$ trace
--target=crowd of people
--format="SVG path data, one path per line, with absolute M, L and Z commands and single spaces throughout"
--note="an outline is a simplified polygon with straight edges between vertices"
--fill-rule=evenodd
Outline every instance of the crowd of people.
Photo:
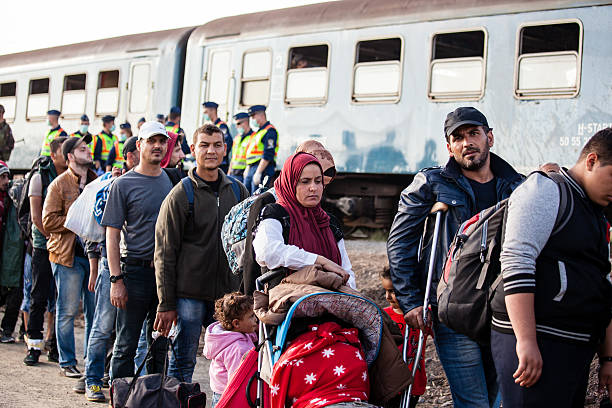
M 2 323 L 2 342 L 12 342 L 22 292 L 24 295 L 27 354 L 23 363 L 34 367 L 45 349 L 49 360 L 58 362 L 61 374 L 78 380 L 73 390 L 84 393 L 89 401 L 106 401 L 102 388 L 115 378 L 133 377 L 149 348 L 146 373 L 161 373 L 168 355 L 168 340 L 172 343 L 167 375 L 191 383 L 201 334 L 205 327 L 205 357 L 211 359 L 210 374 L 213 406 L 218 403 L 246 353 L 258 344 L 254 299 L 255 279 L 265 272 L 282 270 L 285 280 L 300 272 L 317 282 L 333 281 L 347 293 L 359 293 L 340 222 L 321 207 L 325 187 L 333 181 L 337 171 L 331 154 L 319 141 L 305 141 L 284 163 L 275 181 L 279 135 L 266 116 L 266 106 L 255 105 L 233 117 L 239 134 L 232 138 L 229 127 L 217 116 L 217 103 L 204 102 L 204 123 L 189 140 L 180 126 L 180 109 L 172 108 L 167 119 L 140 122 L 135 137 L 128 122 L 120 126 L 120 138 L 114 136 L 114 116 L 103 117 L 103 130 L 94 138 L 89 132 L 87 115 L 81 116 L 81 129 L 69 137 L 58 123 L 59 111 L 49 111 L 50 128 L 28 183 L 30 234 L 25 241 L 19 233 L 18 207 L 8 198 L 10 169 L 0 160 L 0 199 L 3 230 L 0 294 L 7 308 Z M 612 291 L 609 279 L 609 226 L 603 210 L 612 202 L 612 128 L 599 131 L 585 144 L 574 166 L 568 169 L 548 164 L 540 169 L 560 173 L 569 192 L 571 210 L 559 226 L 558 208 L 565 207 L 558 186 L 544 170 L 525 177 L 491 151 L 495 138 L 485 116 L 475 108 L 463 107 L 449 113 L 443 127 L 449 155 L 447 165 L 420 170 L 402 194 L 387 243 L 389 267 L 381 271 L 381 286 L 386 292 L 389 331 L 405 332 L 412 349 L 420 330 L 432 336 L 447 378 L 455 407 L 573 407 L 584 406 L 590 363 L 597 352 L 600 358 L 600 386 L 612 387 Z M 375 384 L 388 379 L 369 376 L 360 330 L 334 319 L 312 324 L 296 335 L 271 373 L 272 406 L 316 407 L 369 401 Z M 491 343 L 482 344 L 447 327 L 438 317 L 435 291 L 449 247 L 459 227 L 474 215 L 509 198 L 500 258 L 502 286 L 492 294 Z M 230 271 L 221 231 L 225 217 L 244 200 L 251 200 L 241 276 Z M 100 243 L 83 238 L 64 226 L 71 207 L 93 180 L 107 181 L 96 193 L 93 215 L 105 233 Z M 80 371 L 75 349 L 74 323 L 81 303 L 85 320 L 84 373 Z M 416 405 L 426 386 L 423 354 L 410 363 L 421 364 L 413 381 L 410 406 Z M 441 249 L 435 253 L 429 315 L 423 311 L 429 258 L 434 235 Z M 432 232 L 430 211 L 438 201 L 447 205 L 438 235 Z M 196 165 L 186 171 L 180 164 L 190 154 Z M 387 387 L 388 400 L 397 400 L 398 389 Z M 390 358 L 401 359 L 399 347 L 391 347 Z M 398 377 L 393 364 L 383 376 Z M 47 332 L 42 335 L 47 311 Z

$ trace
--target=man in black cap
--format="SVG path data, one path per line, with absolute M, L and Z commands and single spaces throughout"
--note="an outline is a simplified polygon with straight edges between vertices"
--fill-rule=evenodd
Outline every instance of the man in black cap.
M 267 175 L 269 178 L 268 183 L 274 175 L 276 164 L 278 148 L 278 133 L 276 129 L 268 120 L 265 112 L 267 108 L 263 105 L 254 105 L 249 108 L 248 113 L 254 123 L 250 126 L 259 128 L 252 138 L 247 148 L 246 157 L 247 168 L 245 171 L 245 185 L 253 194 Z
M 494 142 L 493 133 L 484 115 L 473 107 L 461 107 L 448 114 L 445 122 L 444 131 L 450 158 L 445 166 L 424 169 L 418 172 L 413 181 L 401 194 L 398 211 L 391 229 L 387 245 L 391 273 L 394 289 L 408 326 L 424 331 L 425 325 L 422 319 L 426 277 L 431 244 L 427 244 L 418 262 L 419 244 L 428 215 L 435 202 L 443 202 L 448 208 L 442 226 L 431 292 L 432 317 L 435 344 L 450 385 L 455 407 L 488 407 L 493 405 L 498 395 L 498 386 L 489 346 L 481 346 L 466 336 L 455 332 L 438 321 L 436 290 L 443 265 L 443 259 L 454 236 L 460 225 L 477 213 L 508 197 L 524 178 L 506 162 L 489 151 Z M 433 228 L 427 228 L 423 243 L 431 243 Z
M 89 276 L 89 262 L 86 256 L 84 242 L 64 225 L 68 210 L 88 183 L 97 177 L 91 168 L 92 158 L 88 144 L 92 140 L 87 136 L 83 138 L 71 137 L 62 144 L 62 152 L 69 168 L 49 185 L 43 207 L 42 220 L 43 229 L 49 234 L 47 245 L 52 269 L 57 288 L 56 319 L 56 333 L 59 352 L 60 373 L 70 378 L 80 378 L 81 374 L 77 367 L 77 362 L 75 353 L 74 320 L 78 314 L 80 299 L 83 298 L 83 309 L 85 317 L 84 358 L 86 358 L 86 351 L 94 313 L 95 295 L 88 290 Z
M 224 156 L 223 161 L 220 168 L 223 172 L 227 174 L 232 155 L 232 151 L 233 141 L 232 137 L 230 133 L 228 125 L 218 117 L 218 104 L 212 101 L 208 101 L 203 103 L 204 111 L 204 122 L 210 122 L 216 126 L 221 129 L 224 135 L 224 140 L 227 147 L 226 155 Z
M 93 135 L 90 134 L 89 131 L 90 122 L 88 116 L 84 113 L 80 118 L 80 126 L 79 130 L 70 135 L 72 137 L 77 137 L 81 138 L 85 136 L 86 135 L 90 135 L 90 136 L 93 141 Z
M 125 141 L 129 138 L 133 136 L 131 125 L 128 121 L 124 123 L 120 124 L 120 132 L 118 138 L 114 142 L 109 154 L 108 158 L 106 162 L 106 171 L 110 171 L 114 168 L 123 169 L 125 160 L 125 158 L 122 154 Z
M 57 110 L 49 110 L 47 113 L 47 123 L 50 129 L 44 139 L 41 148 L 40 155 L 49 157 L 51 153 L 50 146 L 50 142 L 57 137 L 62 136 L 68 136 L 68 134 L 63 130 L 59 124 L 59 117 L 61 112 Z
M 92 146 L 93 158 L 96 170 L 99 175 L 105 171 L 105 166 L 109 156 L 111 148 L 112 148 L 117 138 L 113 133 L 115 129 L 115 117 L 111 115 L 107 115 L 102 118 L 103 128 L 101 132 L 95 138 Z

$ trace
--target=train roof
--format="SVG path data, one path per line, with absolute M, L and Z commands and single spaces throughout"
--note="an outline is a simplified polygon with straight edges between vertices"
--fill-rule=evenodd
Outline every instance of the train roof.
M 520 0 L 388 0 L 382 1 L 368 0 L 344 0 L 227 17 L 214 20 L 196 29 L 189 40 L 201 43 L 221 37 L 256 35 L 273 36 L 342 29 L 350 29 L 373 25 L 386 25 L 420 21 L 428 21 L 511 13 L 612 4 L 610 1 L 563 0 L 534 0 L 527 2 Z
M 4 55 L 0 56 L 0 68 L 39 63 L 51 60 L 58 60 L 84 56 L 126 52 L 133 52 L 163 48 L 167 45 L 176 43 L 186 38 L 193 31 L 195 27 L 180 28 L 148 33 L 144 33 L 110 38 L 42 49 Z

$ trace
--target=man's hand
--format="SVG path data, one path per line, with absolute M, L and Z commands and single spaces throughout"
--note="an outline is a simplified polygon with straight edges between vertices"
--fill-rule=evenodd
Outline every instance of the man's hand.
M 118 177 L 122 175 L 122 169 L 117 167 L 113 166 L 111 172 L 112 172 L 111 175 L 113 177 Z
M 167 337 L 170 331 L 173 324 L 176 324 L 177 320 L 177 313 L 174 309 L 173 311 L 157 312 L 156 317 L 153 328 L 159 332 L 160 332 L 162 336 Z
M 252 182 L 254 186 L 259 187 L 260 184 L 262 180 L 262 173 L 258 172 L 255 172 L 253 176 Z
M 97 271 L 90 271 L 89 278 L 88 286 L 88 290 L 93 293 L 94 291 L 95 293 L 95 286 L 98 274 Z
M 111 283 L 110 296 L 111 304 L 116 307 L 121 309 L 125 309 L 127 304 L 128 299 L 128 295 L 127 290 L 124 284 L 123 280 L 118 280 L 117 282 Z
M 513 375 L 517 384 L 524 387 L 529 387 L 535 384 L 541 376 L 543 363 L 536 339 L 519 342 L 517 339 L 516 351 L 519 362 L 517 370 Z
M 404 319 L 408 325 L 410 327 L 414 329 L 425 330 L 426 327 L 423 318 L 423 306 L 419 306 L 411 310 L 404 315 Z M 431 318 L 428 311 L 428 322 Z

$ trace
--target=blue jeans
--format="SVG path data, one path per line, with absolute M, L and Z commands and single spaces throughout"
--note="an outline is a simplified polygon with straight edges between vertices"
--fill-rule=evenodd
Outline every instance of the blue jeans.
M 99 263 L 98 274 L 95 286 L 95 310 L 91 332 L 89 338 L 85 371 L 87 386 L 95 385 L 102 386 L 102 379 L 105 369 L 105 362 L 108 344 L 112 334 L 115 324 L 116 316 L 116 308 L 110 303 L 110 273 L 107 258 L 101 257 Z
M 259 186 L 253 185 L 252 180 L 253 180 L 253 176 L 258 168 L 259 162 L 247 167 L 248 173 L 245 169 L 244 178 L 244 184 L 248 191 L 252 194 L 257 190 Z M 264 172 L 262 176 L 262 183 L 266 176 L 270 177 L 268 178 L 268 184 L 270 184 L 274 175 L 275 169 L 275 164 L 273 163 L 268 165 Z
M 126 308 L 117 310 L 116 331 L 116 337 L 111 364 L 111 379 L 129 377 L 134 377 L 134 361 L 143 324 L 147 321 L 147 344 L 152 345 L 152 332 L 158 303 L 155 274 L 155 270 L 148 266 L 127 265 L 122 262 L 121 267 L 122 273 L 126 274 L 123 280 L 127 291 L 128 298 Z M 163 339 L 157 342 L 151 356 L 147 361 L 147 373 L 153 374 L 162 372 L 168 343 Z
M 169 375 L 185 382 L 191 382 L 196 362 L 196 357 L 202 326 L 211 322 L 214 311 L 214 303 L 210 301 L 205 301 L 183 298 L 177 298 L 177 335 L 173 345 L 174 349 L 171 355 L 169 365 Z
M 32 266 L 31 262 L 32 258 L 31 255 L 26 252 L 25 255 L 24 265 L 23 282 L 23 297 L 20 310 L 29 314 L 31 301 L 32 279 Z
M 76 366 L 74 328 L 74 320 L 78 313 L 80 300 L 82 297 L 85 320 L 84 353 L 84 359 L 87 358 L 88 341 L 92 325 L 95 306 L 95 294 L 88 291 L 89 269 L 89 262 L 87 258 L 75 256 L 73 266 L 69 267 L 51 262 L 52 269 L 56 284 L 57 290 L 56 317 L 56 333 L 61 367 Z
M 449 383 L 455 408 L 471 407 L 470 408 L 480 407 L 484 408 L 499 407 L 500 398 L 495 369 L 492 358 L 490 348 L 483 347 L 466 336 L 455 332 L 440 322 L 437 317 L 437 312 L 434 308 L 433 319 L 434 339 L 437 351 Z
M 140 365 L 144 360 L 146 356 L 148 350 L 147 335 L 146 337 L 147 331 L 147 326 L 146 321 L 143 325 L 138 343 L 138 347 L 136 353 L 136 355 L 134 360 L 135 364 L 135 370 L 137 370 Z M 141 375 L 146 375 L 147 371 L 146 366 L 142 369 Z
M 220 394 L 213 392 L 213 394 L 211 404 L 211 408 L 215 408 L 215 407 L 218 403 L 220 400 L 222 396 L 222 394 Z

